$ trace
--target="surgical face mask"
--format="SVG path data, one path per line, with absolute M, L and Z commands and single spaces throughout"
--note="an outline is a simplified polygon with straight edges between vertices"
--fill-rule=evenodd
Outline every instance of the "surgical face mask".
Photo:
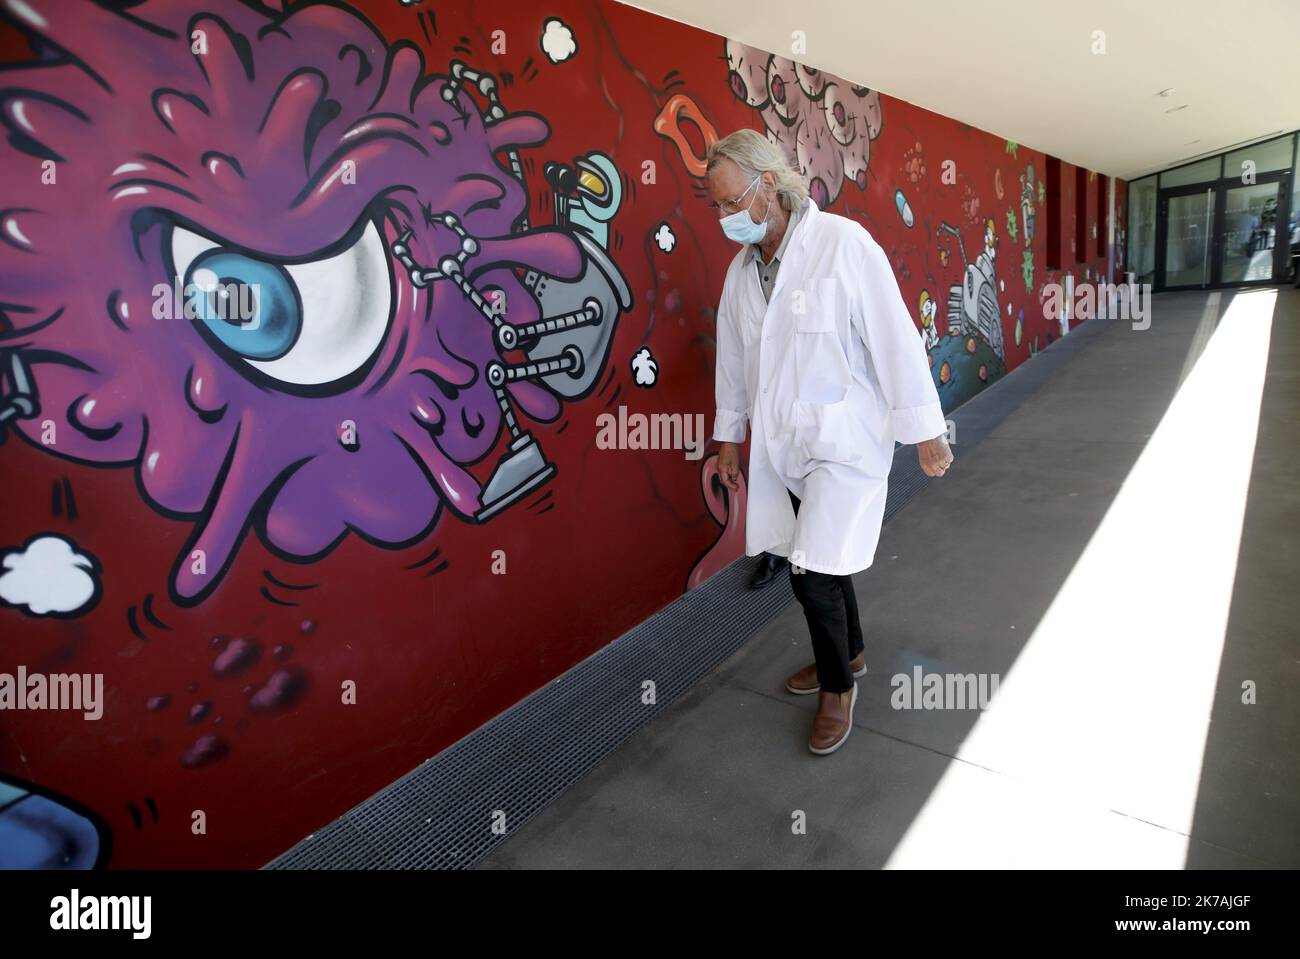
M 752 244 L 760 242 L 765 235 L 767 224 L 767 213 L 770 209 L 771 197 L 769 197 L 768 208 L 761 222 L 754 222 L 750 216 L 749 211 L 757 197 L 755 193 L 755 198 L 746 209 L 722 218 L 719 222 L 725 234 L 734 241 L 743 244 Z M 746 193 L 758 181 L 760 177 L 756 177 L 747 188 Z

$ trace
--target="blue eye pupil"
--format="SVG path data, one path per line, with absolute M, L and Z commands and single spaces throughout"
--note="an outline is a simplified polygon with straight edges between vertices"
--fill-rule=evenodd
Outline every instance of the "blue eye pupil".
M 202 316 L 206 321 L 224 322 L 238 327 L 253 325 L 258 318 L 258 288 L 233 277 L 222 277 L 214 288 L 207 292 L 204 298 L 206 309 Z
M 292 279 L 281 266 L 255 259 L 217 247 L 195 258 L 184 278 L 186 296 L 190 298 L 189 312 L 221 343 L 244 358 L 267 361 L 282 357 L 292 349 L 302 329 L 302 312 L 300 296 Z

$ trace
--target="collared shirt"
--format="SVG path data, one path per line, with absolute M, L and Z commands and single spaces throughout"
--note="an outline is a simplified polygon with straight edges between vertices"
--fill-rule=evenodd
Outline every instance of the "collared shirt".
M 765 264 L 762 262 L 761 251 L 758 244 L 752 244 L 747 248 L 745 265 L 747 269 L 749 260 L 753 259 L 756 263 L 764 298 L 769 301 L 784 252 L 803 209 L 803 204 L 790 211 L 789 221 L 781 241 L 770 262 Z

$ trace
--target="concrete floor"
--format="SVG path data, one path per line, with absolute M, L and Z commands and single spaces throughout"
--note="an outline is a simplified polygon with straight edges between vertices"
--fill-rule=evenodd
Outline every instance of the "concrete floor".
M 805 746 L 817 697 L 786 694 L 783 677 L 812 659 L 802 612 L 794 602 L 712 674 L 494 850 L 482 868 L 1043 867 L 1261 868 L 1300 866 L 1300 663 L 1293 572 L 1300 568 L 1299 291 L 1282 288 L 1272 318 L 1247 311 L 1241 294 L 1175 293 L 1155 297 L 1150 330 L 1136 331 L 1120 320 L 1093 320 L 986 391 L 1017 402 L 996 414 L 978 398 L 957 413 L 956 463 L 949 476 L 918 494 L 884 529 L 875 565 L 854 578 L 867 640 L 868 675 L 860 679 L 854 733 L 835 755 L 814 757 Z M 923 672 L 997 674 L 1002 680 L 991 709 L 893 709 L 891 680 Z M 983 434 L 973 447 L 960 444 L 964 426 Z M 1243 683 L 1254 683 L 1255 703 L 1243 703 Z

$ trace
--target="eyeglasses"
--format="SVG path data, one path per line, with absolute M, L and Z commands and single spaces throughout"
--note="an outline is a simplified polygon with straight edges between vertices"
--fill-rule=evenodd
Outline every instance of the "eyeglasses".
M 725 200 L 720 203 L 710 203 L 709 208 L 715 211 L 721 210 L 729 214 L 733 214 L 740 211 L 743 207 L 739 204 L 744 197 L 761 178 L 761 175 L 755 178 L 742 194 L 731 200 Z

